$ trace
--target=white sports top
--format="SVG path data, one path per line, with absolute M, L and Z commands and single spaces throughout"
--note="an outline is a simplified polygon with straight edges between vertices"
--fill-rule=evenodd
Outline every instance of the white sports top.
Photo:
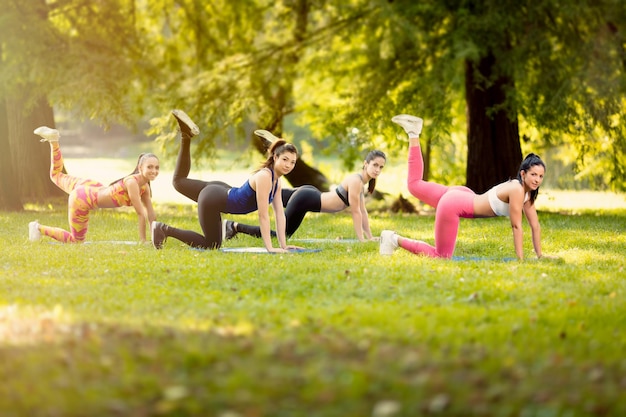
M 490 206 L 496 216 L 504 216 L 508 217 L 510 214 L 510 209 L 509 204 L 501 200 L 497 197 L 497 190 L 504 182 L 491 188 L 487 193 Z M 524 203 L 527 201 L 529 197 L 527 192 L 524 197 Z

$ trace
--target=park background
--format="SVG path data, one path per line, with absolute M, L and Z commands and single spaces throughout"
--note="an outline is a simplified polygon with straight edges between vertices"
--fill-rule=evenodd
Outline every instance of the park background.
M 455 0 L 280 0 L 0 0 L 0 348 L 0 416 L 375 416 L 620 416 L 626 414 L 626 381 L 625 186 L 626 5 L 620 0 L 590 2 Z M 136 217 L 131 209 L 97 211 L 90 220 L 89 245 L 64 245 L 28 242 L 27 225 L 32 219 L 61 226 L 67 223 L 66 198 L 48 180 L 49 147 L 32 134 L 35 126 L 46 125 L 60 129 L 67 171 L 107 182 L 131 171 L 138 152 L 149 150 L 160 155 L 163 173 L 155 182 L 154 199 L 159 219 L 197 231 L 196 207 L 177 196 L 168 180 L 178 148 L 176 125 L 169 111 L 183 108 L 202 128 L 194 143 L 194 175 L 239 183 L 263 158 L 263 146 L 251 132 L 261 127 L 294 141 L 303 155 L 285 184 L 313 183 L 324 190 L 358 167 L 368 149 L 379 148 L 390 157 L 379 183 L 385 199 L 368 202 L 373 230 L 394 229 L 428 240 L 433 236 L 433 211 L 409 196 L 405 188 L 407 143 L 390 118 L 397 113 L 417 114 L 426 120 L 422 140 L 429 180 L 466 185 L 479 192 L 514 175 L 525 153 L 538 152 L 548 162 L 547 178 L 538 200 L 544 251 L 555 258 L 535 260 L 525 225 L 525 262 L 514 261 L 510 228 L 506 219 L 462 220 L 455 261 L 420 258 L 404 252 L 380 258 L 377 244 L 313 243 L 322 252 L 279 256 L 193 251 L 170 240 L 161 252 L 147 245 L 106 243 L 136 240 Z M 308 215 L 297 238 L 351 237 L 350 215 Z M 393 213 L 388 208 L 401 194 L 419 209 L 419 214 Z M 225 247 L 258 246 L 258 240 L 241 236 L 225 243 Z M 253 224 L 255 215 L 241 217 Z
M 385 0 L 317 1 L 310 0 L 268 1 L 119 0 L 104 2 L 34 0 L 27 2 L 2 0 L 0 94 L 0 146 L 7 151 L 0 154 L 0 209 L 19 210 L 25 203 L 62 195 L 46 178 L 47 151 L 32 140 L 33 125 L 72 128 L 87 119 L 107 129 L 118 123 L 155 139 L 164 161 L 176 155 L 176 131 L 168 112 L 181 107 L 203 128 L 194 154 L 209 159 L 220 149 L 265 149 L 251 132 L 260 127 L 295 141 L 304 155 L 287 179 L 291 185 L 311 184 L 325 190 L 332 184 L 307 156 L 336 156 L 350 169 L 369 149 L 378 148 L 391 155 L 401 154 L 403 148 L 390 117 L 398 113 L 416 114 L 424 119 L 425 177 L 434 181 L 466 185 L 479 193 L 516 174 L 521 160 L 528 151 L 538 153 L 549 162 L 555 188 L 623 191 L 626 187 L 624 114 L 624 38 L 621 28 L 625 12 L 620 0 L 563 5 L 554 1 L 513 4 L 488 1 L 391 1 Z

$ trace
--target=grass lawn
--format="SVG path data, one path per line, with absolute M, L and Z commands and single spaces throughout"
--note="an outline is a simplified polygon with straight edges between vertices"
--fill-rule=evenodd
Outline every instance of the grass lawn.
M 319 253 L 280 255 L 239 254 L 193 251 L 170 239 L 162 252 L 147 246 L 109 244 L 96 241 L 135 239 L 135 216 L 130 212 L 110 210 L 94 213 L 87 245 L 57 245 L 45 240 L 34 244 L 27 241 L 25 225 L 35 217 L 48 224 L 65 225 L 65 213 L 61 206 L 38 213 L 0 213 L 2 258 L 0 268 L 0 416 L 144 416 L 148 415 L 267 416 L 337 416 L 506 415 L 527 416 L 624 415 L 626 411 L 626 341 L 625 212 L 569 215 L 541 213 L 545 252 L 559 256 L 561 260 L 506 261 L 513 253 L 509 226 L 505 219 L 463 220 L 456 254 L 469 261 L 432 260 L 397 251 L 392 257 L 379 257 L 377 244 L 326 243 L 310 245 L 324 249 Z M 351 233 L 350 216 L 310 215 L 295 238 L 333 237 Z M 373 229 L 394 228 L 416 237 L 432 238 L 433 217 L 377 215 L 373 219 Z M 184 227 L 197 228 L 193 206 L 159 206 L 162 219 Z M 240 237 L 226 243 L 228 247 L 260 245 L 256 239 Z M 532 251 L 527 237 L 526 252 Z
M 322 252 L 284 255 L 242 254 L 191 250 L 171 239 L 160 252 L 150 246 L 103 243 L 136 239 L 136 216 L 129 210 L 107 210 L 93 213 L 88 238 L 93 244 L 59 245 L 45 239 L 35 244 L 27 240 L 28 221 L 66 227 L 65 207 L 61 204 L 17 213 L 0 213 L 0 396 L 0 416 L 216 416 L 220 417 L 301 416 L 620 416 L 626 415 L 626 260 L 626 209 L 570 213 L 540 212 L 544 252 L 560 258 L 515 262 L 509 219 L 462 220 L 456 254 L 466 260 L 433 260 L 398 251 L 392 257 L 380 257 L 377 244 L 306 243 Z M 433 216 L 371 214 L 374 233 L 390 228 L 432 242 Z M 294 238 L 352 237 L 350 215 L 309 215 Z M 164 204 L 157 206 L 160 220 L 199 231 L 192 205 Z M 225 246 L 261 246 L 260 240 L 238 236 Z M 525 252 L 531 257 L 532 248 L 526 227 Z M 236 218 L 255 223 L 255 215 Z

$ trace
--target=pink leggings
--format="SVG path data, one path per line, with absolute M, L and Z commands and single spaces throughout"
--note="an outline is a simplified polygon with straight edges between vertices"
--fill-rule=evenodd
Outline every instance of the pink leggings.
M 476 195 L 472 190 L 463 186 L 454 186 L 450 187 L 425 181 L 423 179 L 424 164 L 420 146 L 414 146 L 409 148 L 408 173 L 407 185 L 410 193 L 420 200 L 436 209 L 435 222 L 435 243 L 434 247 L 422 241 L 403 239 L 400 246 L 404 249 L 416 254 L 424 254 L 431 257 L 451 258 L 454 252 L 461 217 L 466 218 L 473 218 L 473 202 Z
M 69 194 L 68 203 L 68 218 L 70 230 L 69 232 L 60 228 L 41 225 L 39 227 L 41 233 L 54 239 L 66 243 L 81 242 L 85 240 L 88 227 L 89 214 L 90 210 L 97 208 L 97 200 L 98 190 L 104 186 L 100 183 L 95 181 L 82 179 L 62 173 L 64 163 L 58 142 L 51 142 L 51 159 L 50 178 L 59 188 Z

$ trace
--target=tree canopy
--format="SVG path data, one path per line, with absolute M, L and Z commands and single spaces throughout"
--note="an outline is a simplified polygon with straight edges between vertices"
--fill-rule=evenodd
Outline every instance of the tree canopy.
M 35 105 L 44 96 L 56 110 L 71 110 L 73 114 L 105 123 L 121 121 L 130 125 L 147 118 L 152 120 L 151 133 L 160 135 L 165 145 L 174 138 L 167 110 L 182 107 L 200 123 L 203 135 L 197 152 L 211 154 L 216 144 L 236 138 L 248 141 L 253 128 L 265 128 L 279 134 L 300 125 L 309 136 L 306 140 L 323 142 L 326 150 L 352 161 L 373 147 L 393 152 L 401 146 L 396 139 L 397 130 L 388 120 L 395 113 L 414 113 L 426 119 L 424 138 L 431 153 L 430 176 L 437 180 L 464 181 L 481 188 L 484 182 L 496 182 L 517 163 L 521 151 L 551 152 L 565 164 L 575 164 L 577 180 L 592 188 L 626 190 L 626 131 L 623 123 L 626 61 L 626 7 L 621 0 L 563 3 L 554 1 L 438 0 L 278 0 L 116 0 L 97 2 L 82 0 L 32 1 L 0 0 L 0 38 L 2 55 L 0 94 L 11 109 L 16 102 L 25 114 L 38 111 Z M 500 160 L 505 161 L 501 171 L 488 170 Z

